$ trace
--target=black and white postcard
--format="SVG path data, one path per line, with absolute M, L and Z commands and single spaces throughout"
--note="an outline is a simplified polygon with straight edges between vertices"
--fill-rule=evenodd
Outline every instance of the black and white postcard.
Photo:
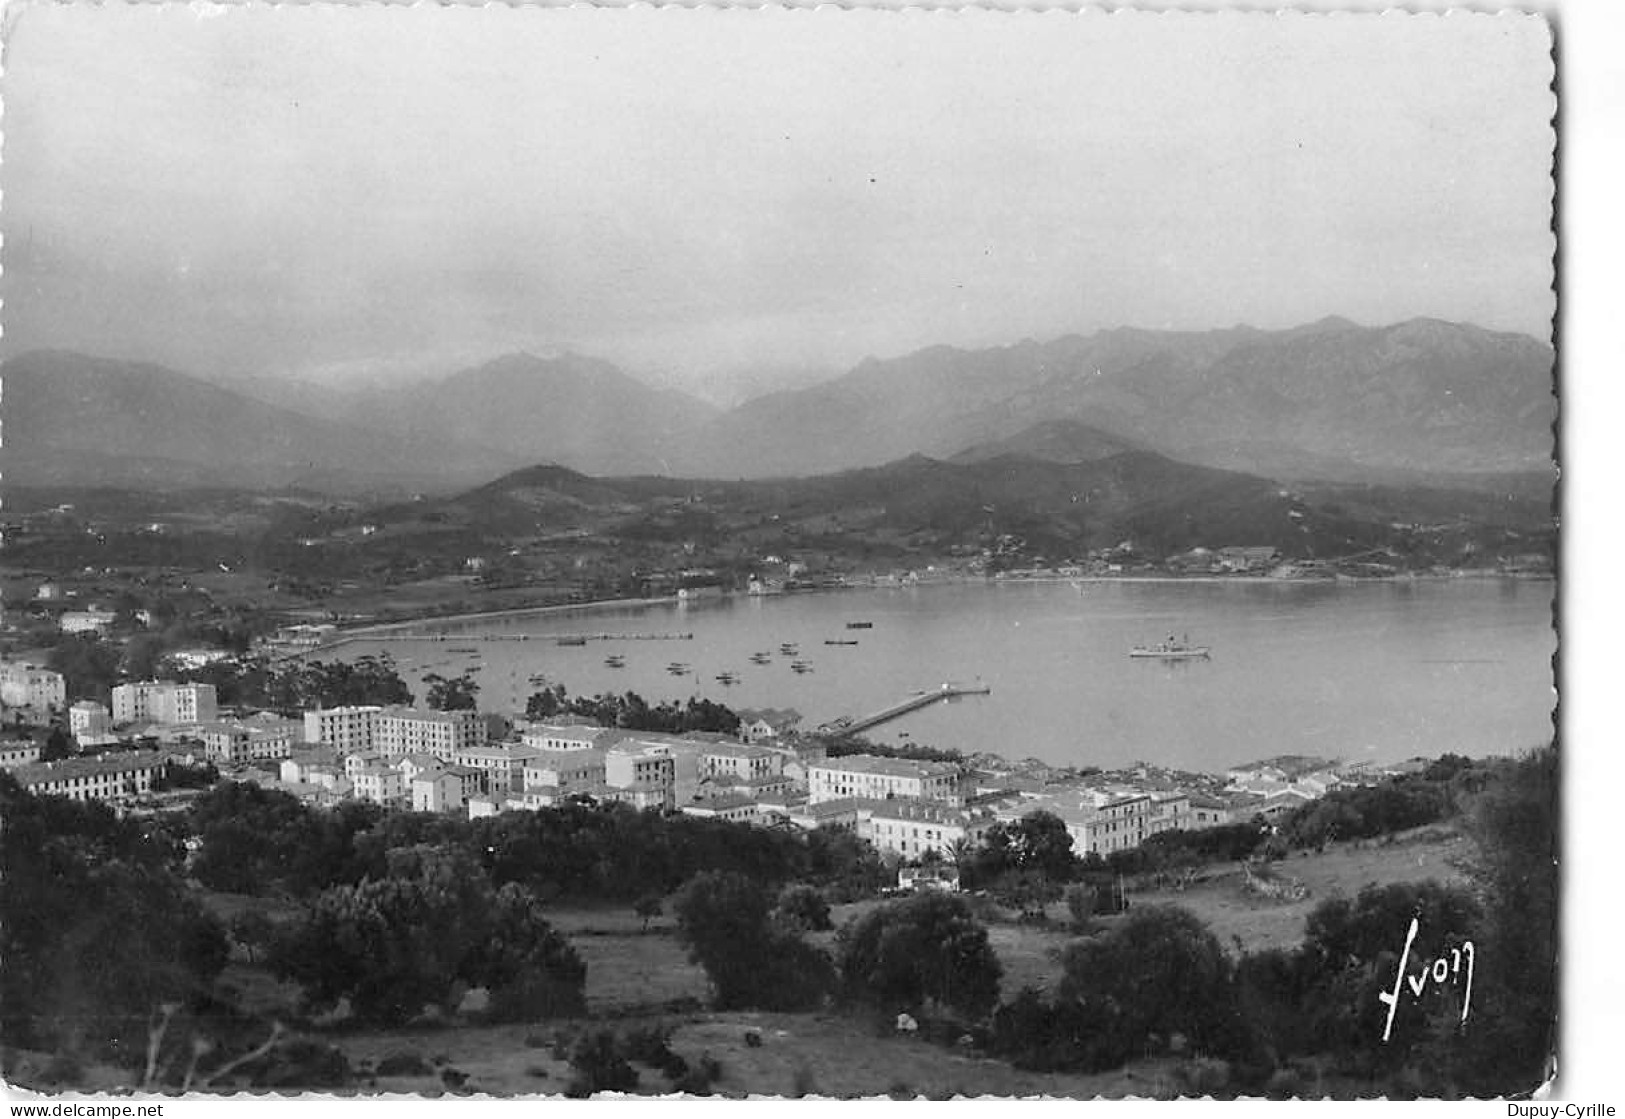
M 1560 1081 L 1559 922 L 1557 163 L 1560 79 L 1552 25 L 1540 12 L 1358 13 L 71 3 L 15 7 L 5 23 L 0 621 L 0 1051 L 9 1101 L 118 1097 L 143 1108 L 275 1091 L 292 1097 L 865 1099 L 1491 1099 L 1519 1109 Z

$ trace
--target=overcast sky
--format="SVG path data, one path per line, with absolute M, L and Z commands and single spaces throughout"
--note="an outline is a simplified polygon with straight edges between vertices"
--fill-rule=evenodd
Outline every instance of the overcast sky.
M 4 351 L 53 346 L 163 362 L 197 374 L 282 373 L 319 377 L 449 369 L 507 351 L 573 349 L 614 359 L 633 371 L 689 375 L 760 364 L 835 367 L 937 343 L 992 345 L 1127 324 L 1149 327 L 1288 326 L 1336 313 L 1371 325 L 1426 315 L 1548 337 L 1551 314 L 1551 76 L 1545 27 L 1535 18 L 1113 15 L 284 6 L 197 10 L 180 6 L 71 4 L 27 9 L 9 35 L 4 80 Z

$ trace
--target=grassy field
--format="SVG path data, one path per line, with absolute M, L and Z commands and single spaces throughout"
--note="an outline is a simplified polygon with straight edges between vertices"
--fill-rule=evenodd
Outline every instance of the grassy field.
M 1227 948 L 1254 951 L 1270 948 L 1291 948 L 1301 943 L 1308 914 L 1321 902 L 1335 897 L 1353 897 L 1366 885 L 1431 880 L 1460 884 L 1465 879 L 1459 865 L 1471 852 L 1471 842 L 1449 829 L 1433 827 L 1386 841 L 1370 840 L 1332 846 L 1321 853 L 1303 852 L 1276 864 L 1278 872 L 1302 885 L 1307 893 L 1299 900 L 1272 900 L 1246 890 L 1240 866 L 1216 868 L 1190 887 L 1138 893 L 1130 896 L 1134 905 L 1167 904 L 1185 907 L 1202 919 Z

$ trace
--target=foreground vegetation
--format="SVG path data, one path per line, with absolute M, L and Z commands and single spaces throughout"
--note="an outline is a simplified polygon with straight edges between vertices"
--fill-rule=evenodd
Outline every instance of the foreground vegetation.
M 468 822 L 351 807 L 321 814 L 248 785 L 223 785 L 200 800 L 191 817 L 116 817 L 104 807 L 29 797 L 0 776 L 5 825 L 1 1028 L 9 1074 L 83 1085 L 111 1067 L 129 1084 L 200 1088 L 240 1085 L 589 1093 L 596 1090 L 932 1095 L 963 1091 L 1171 1094 L 1493 1095 L 1526 1093 L 1539 1083 L 1550 1051 L 1555 994 L 1555 750 L 1512 761 L 1448 761 L 1400 788 L 1403 804 L 1433 799 L 1450 823 L 1409 842 L 1326 837 L 1319 821 L 1364 819 L 1397 803 L 1392 790 L 1310 807 L 1236 862 L 1243 835 L 1162 840 L 1131 870 L 1126 913 L 1100 906 L 1089 875 L 1040 817 L 960 856 L 998 885 L 979 896 L 881 897 L 890 869 L 848 834 L 794 834 L 586 805 Z M 1468 1008 L 1462 984 L 1444 983 L 1402 1003 L 1385 1042 L 1383 992 L 1393 988 L 1410 919 L 1419 920 L 1408 974 L 1471 943 L 1481 961 Z M 1203 900 L 1224 889 L 1277 926 L 1265 936 L 1220 935 Z M 1254 888 L 1258 879 L 1322 884 L 1311 899 Z M 844 1079 L 839 1062 L 858 1048 L 875 1079 Z M 1264 849 L 1276 841 L 1301 844 L 1285 859 Z M 1354 865 L 1376 880 L 1355 890 Z M 1413 812 L 1381 817 L 1414 828 Z M 27 1053 L 57 1054 L 49 1070 Z

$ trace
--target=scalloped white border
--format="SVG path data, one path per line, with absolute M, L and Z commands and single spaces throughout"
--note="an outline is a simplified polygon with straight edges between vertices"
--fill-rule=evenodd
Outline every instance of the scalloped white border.
M 1608 856 L 1617 840 L 1594 801 L 1624 787 L 1614 712 L 1602 698 L 1618 693 L 1607 651 L 1625 595 L 1614 576 L 1620 536 L 1614 520 L 1625 508 L 1609 483 L 1625 474 L 1612 418 L 1619 400 L 1620 344 L 1608 328 L 1619 304 L 1618 263 L 1625 255 L 1619 211 L 1625 191 L 1621 154 L 1625 144 L 1625 7 L 1612 0 L 1529 0 L 1515 5 L 1464 0 L 1455 3 L 1305 0 L 1285 5 L 1243 0 L 1147 0 L 1133 4 L 1087 4 L 984 0 L 978 3 L 788 0 L 778 3 L 706 3 L 672 0 L 677 7 L 1022 12 L 1117 12 L 1298 14 L 1344 16 L 1385 12 L 1418 15 L 1534 14 L 1546 18 L 1555 32 L 1559 178 L 1556 219 L 1560 231 L 1558 329 L 1563 454 L 1562 658 L 1565 813 L 1562 1071 L 1548 1099 L 1624 1104 L 1614 1071 L 1625 995 L 1625 971 L 1613 947 L 1622 906 L 1613 897 L 1618 868 Z M 397 1108 L 445 1107 L 450 1101 L 388 1096 L 359 1100 L 305 1096 L 302 1102 Z M 559 0 L 501 0 L 504 6 L 650 8 L 643 0 L 598 0 L 590 5 Z M 101 0 L 0 0 L 0 40 L 28 8 L 40 3 L 105 2 Z M 177 1100 L 165 1100 L 176 1115 L 272 1101 Z M 0 1083 L 0 1102 L 44 1101 Z M 643 1104 L 596 1100 L 579 1106 L 616 1110 Z M 423 0 L 450 6 L 487 6 L 480 0 Z M 192 7 L 242 6 L 262 0 L 230 0 Z M 184 0 L 104 0 L 110 3 L 170 3 Z M 1031 1106 L 1070 1106 L 1080 1101 L 1032 1102 Z M 981 1111 L 988 1102 L 963 1102 L 956 1107 Z M 67 1094 L 49 1102 L 101 1099 Z M 393 0 L 354 0 L 404 7 Z M 830 1103 L 800 1104 L 822 1111 Z M 841 1106 L 883 1106 L 865 1101 Z

